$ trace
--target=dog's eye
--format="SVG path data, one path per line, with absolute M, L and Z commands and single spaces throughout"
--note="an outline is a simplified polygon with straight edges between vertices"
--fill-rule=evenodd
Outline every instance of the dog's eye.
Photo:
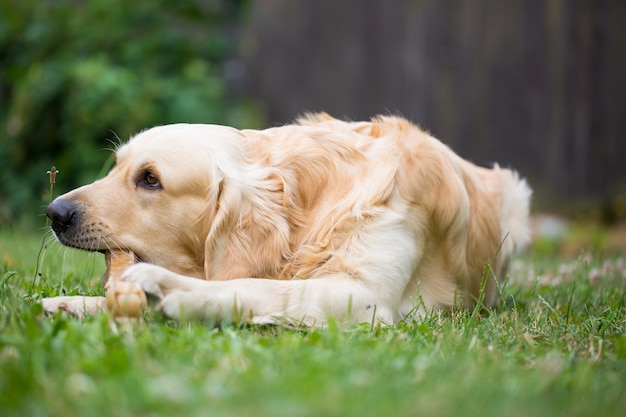
M 141 185 L 145 187 L 145 188 L 154 189 L 160 189 L 161 185 L 159 180 L 157 176 L 153 173 L 149 171 L 147 171 L 144 175 L 141 181 Z

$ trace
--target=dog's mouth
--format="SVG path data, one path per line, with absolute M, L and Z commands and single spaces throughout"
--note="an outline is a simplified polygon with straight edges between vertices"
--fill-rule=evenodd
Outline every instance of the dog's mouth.
M 77 223 L 61 226 L 56 223 L 52 224 L 51 228 L 54 234 L 60 243 L 66 246 L 85 251 L 92 252 L 105 252 L 111 244 L 105 238 L 106 232 L 96 225 Z
M 112 278 L 121 276 L 124 270 L 133 265 L 141 262 L 141 258 L 132 251 L 128 249 L 116 249 L 114 250 L 98 250 L 97 252 L 103 253 L 105 258 L 106 269 L 102 277 L 102 283 L 105 288 L 107 288 L 108 283 Z
M 134 263 L 139 263 L 144 262 L 142 258 L 134 251 L 130 249 L 118 249 L 125 252 L 132 252 L 134 255 Z M 96 252 L 106 255 L 107 252 L 109 252 L 109 250 L 99 249 L 100 250 L 96 250 Z

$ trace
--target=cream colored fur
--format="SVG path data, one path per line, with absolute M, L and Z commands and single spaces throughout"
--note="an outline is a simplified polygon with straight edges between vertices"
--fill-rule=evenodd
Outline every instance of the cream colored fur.
M 75 225 L 57 236 L 63 243 L 88 250 L 132 249 L 143 262 L 128 269 L 122 278 L 140 284 L 145 291 L 159 297 L 159 308 L 171 317 L 314 325 L 322 325 L 331 317 L 339 321 L 393 323 L 433 309 L 474 306 L 479 301 L 490 307 L 499 302 L 498 286 L 505 277 L 511 253 L 527 243 L 530 189 L 514 172 L 496 166 L 492 169 L 480 168 L 458 157 L 448 147 L 400 117 L 378 117 L 369 122 L 342 122 L 322 113 L 304 117 L 296 124 L 259 131 L 211 125 L 168 125 L 143 131 L 117 150 L 117 165 L 106 178 L 58 197 L 76 203 L 80 212 Z M 80 313 L 98 301 L 63 300 L 65 309 Z M 140 183 L 148 171 L 157 177 L 161 188 L 149 190 Z M 43 300 L 47 310 L 54 311 L 59 303 L 51 299 Z

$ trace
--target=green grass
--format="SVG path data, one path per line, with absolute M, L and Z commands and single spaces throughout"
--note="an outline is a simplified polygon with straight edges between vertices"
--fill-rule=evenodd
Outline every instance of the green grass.
M 105 265 L 101 254 L 86 254 L 53 244 L 44 249 L 39 278 L 32 286 L 41 238 L 36 232 L 5 231 L 0 233 L 0 416 L 330 416 L 623 416 L 626 409 L 626 284 L 621 254 L 584 256 L 566 260 L 534 251 L 515 261 L 511 284 L 504 289 L 504 305 L 493 311 L 460 312 L 428 316 L 423 322 L 373 329 L 368 325 L 346 328 L 332 324 L 325 330 L 296 330 L 239 326 L 235 325 L 218 328 L 201 324 L 177 324 L 150 313 L 142 323 L 118 324 L 105 314 L 80 321 L 59 315 L 47 318 L 34 298 L 64 294 L 102 294 L 100 278 Z

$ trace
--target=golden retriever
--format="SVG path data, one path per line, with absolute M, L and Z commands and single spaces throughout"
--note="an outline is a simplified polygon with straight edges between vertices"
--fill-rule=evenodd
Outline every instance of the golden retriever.
M 330 318 L 340 322 L 396 323 L 435 310 L 498 304 L 500 284 L 505 277 L 511 254 L 529 240 L 528 217 L 531 192 L 525 181 L 506 168 L 484 169 L 462 159 L 439 141 L 400 117 L 378 117 L 369 122 L 342 122 L 323 113 L 304 116 L 296 124 L 261 130 L 240 130 L 219 125 L 181 124 L 161 126 L 141 132 L 116 150 L 116 167 L 104 178 L 59 197 L 46 208 L 56 236 L 65 245 L 89 251 L 102 251 L 114 248 L 133 250 L 140 262 L 126 270 L 122 279 L 139 284 L 145 292 L 159 299 L 158 306 L 167 316 L 179 319 L 236 320 L 254 323 L 280 323 L 321 326 Z M 105 306 L 103 297 L 59 297 L 42 300 L 48 313 L 61 307 L 77 314 L 97 312 Z

